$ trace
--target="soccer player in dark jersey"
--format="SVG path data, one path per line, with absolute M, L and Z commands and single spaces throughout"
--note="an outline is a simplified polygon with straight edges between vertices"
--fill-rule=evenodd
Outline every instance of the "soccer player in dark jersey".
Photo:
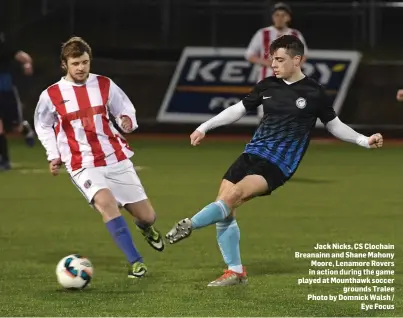
M 198 145 L 208 131 L 219 126 L 226 125 L 236 122 L 249 111 L 254 110 L 263 103 L 264 115 L 253 137 L 237 160 L 232 165 L 224 175 L 216 201 L 209 204 L 191 218 L 182 219 L 165 235 L 170 243 L 175 243 L 189 236 L 193 231 L 216 223 L 218 245 L 228 268 L 221 277 L 212 282 L 207 286 L 224 286 L 247 283 L 246 271 L 241 262 L 239 246 L 240 232 L 233 210 L 245 202 L 258 196 L 267 195 L 282 185 L 293 176 L 308 147 L 311 132 L 318 118 L 335 137 L 368 148 L 377 148 L 383 146 L 383 138 L 379 133 L 368 137 L 358 133 L 340 121 L 326 97 L 324 88 L 314 80 L 305 76 L 300 67 L 304 52 L 304 45 L 296 36 L 285 35 L 272 42 L 270 51 L 275 76 L 268 77 L 259 82 L 243 100 L 227 109 L 198 127 L 190 137 L 192 146 Z

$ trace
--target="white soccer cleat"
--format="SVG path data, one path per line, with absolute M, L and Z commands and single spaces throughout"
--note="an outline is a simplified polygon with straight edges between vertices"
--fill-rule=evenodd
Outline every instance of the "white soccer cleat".
M 166 235 L 166 239 L 168 239 L 169 243 L 172 244 L 179 242 L 181 240 L 186 238 L 190 236 L 192 232 L 192 224 L 191 219 L 187 218 L 178 222 Z

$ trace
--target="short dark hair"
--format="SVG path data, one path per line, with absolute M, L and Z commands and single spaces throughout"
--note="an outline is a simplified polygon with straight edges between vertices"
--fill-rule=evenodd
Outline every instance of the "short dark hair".
M 270 46 L 270 55 L 273 55 L 278 49 L 283 48 L 287 51 L 287 55 L 288 54 L 292 57 L 299 55 L 302 56 L 304 55 L 304 45 L 301 40 L 297 37 L 293 35 L 284 35 L 274 40 Z
M 292 13 L 291 9 L 289 5 L 283 2 L 279 2 L 274 5 L 272 9 L 272 14 L 279 10 L 282 10 L 286 12 L 287 12 L 291 17 Z

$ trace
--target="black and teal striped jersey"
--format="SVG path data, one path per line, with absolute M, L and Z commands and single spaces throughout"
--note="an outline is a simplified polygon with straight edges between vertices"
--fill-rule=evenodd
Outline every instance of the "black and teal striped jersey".
M 318 118 L 325 124 L 337 117 L 334 110 L 326 95 L 324 88 L 313 79 L 306 77 L 296 82 L 290 84 L 274 76 L 268 77 L 257 83 L 251 92 L 242 101 L 247 111 L 255 110 L 258 106 L 263 105 L 264 115 L 252 138 L 243 152 L 259 156 L 277 165 L 282 171 L 286 177 L 291 177 L 295 172 L 309 145 L 311 132 L 315 125 Z

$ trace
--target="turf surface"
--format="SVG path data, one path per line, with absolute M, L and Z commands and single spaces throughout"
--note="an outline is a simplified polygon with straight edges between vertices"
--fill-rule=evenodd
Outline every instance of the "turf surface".
M 1 212 L 0 233 L 0 316 L 403 316 L 402 271 L 403 238 L 401 229 L 403 222 L 402 170 L 403 146 L 388 146 L 378 151 L 371 151 L 348 144 L 312 144 L 293 180 L 269 197 L 255 199 L 239 209 L 238 220 L 241 230 L 241 249 L 243 262 L 249 273 L 249 286 L 210 289 L 205 285 L 222 273 L 223 263 L 215 239 L 215 228 L 211 227 L 195 232 L 189 239 L 167 248 L 162 254 L 149 247 L 130 222 L 136 244 L 144 256 L 149 269 L 149 277 L 136 281 L 126 279 L 126 264 L 124 258 L 114 244 L 96 212 L 89 208 L 66 174 L 54 177 L 47 173 L 47 165 L 41 145 L 29 150 L 21 141 L 12 141 L 12 157 L 16 167 L 13 171 L 0 173 L 0 208 Z M 157 227 L 165 234 L 177 220 L 192 215 L 214 199 L 222 175 L 243 148 L 243 141 L 221 142 L 208 140 L 199 148 L 190 147 L 186 140 L 133 140 L 131 144 L 136 152 L 134 162 L 141 168 L 139 174 L 158 215 Z M 333 284 L 297 285 L 297 278 L 307 277 L 311 262 L 306 259 L 295 259 L 294 252 L 312 252 L 315 243 L 350 243 L 361 242 L 395 244 L 395 269 L 395 287 L 394 300 L 380 304 L 394 304 L 395 310 L 361 311 L 360 303 L 372 304 L 377 301 L 307 301 L 307 294 L 342 294 L 342 286 L 370 286 L 374 284 Z M 81 292 L 68 292 L 61 289 L 56 282 L 54 270 L 59 259 L 71 253 L 79 253 L 88 256 L 95 266 L 94 280 L 88 289 Z

